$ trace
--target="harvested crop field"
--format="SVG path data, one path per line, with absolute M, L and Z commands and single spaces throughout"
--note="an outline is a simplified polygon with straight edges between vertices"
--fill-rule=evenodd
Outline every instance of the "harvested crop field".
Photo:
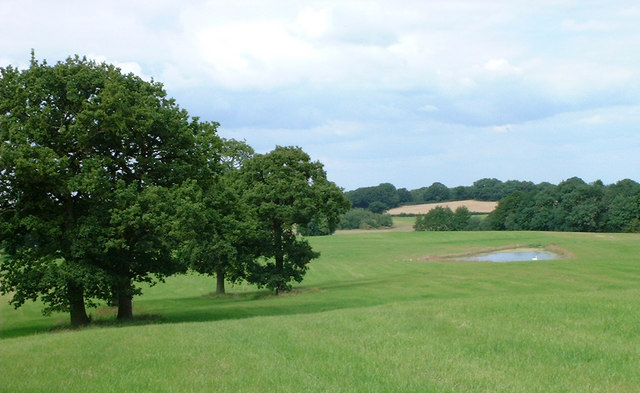
M 465 206 L 473 213 L 491 213 L 496 207 L 498 202 L 488 201 L 465 200 L 463 201 L 442 202 L 434 203 L 402 206 L 397 208 L 390 209 L 387 213 L 391 215 L 412 214 L 425 214 L 432 209 L 438 206 L 447 207 L 455 211 L 458 207 Z

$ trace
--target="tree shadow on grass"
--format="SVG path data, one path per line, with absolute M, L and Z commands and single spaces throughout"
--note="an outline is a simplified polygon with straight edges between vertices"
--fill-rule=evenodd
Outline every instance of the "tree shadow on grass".
M 260 291 L 241 294 L 218 295 L 212 294 L 196 297 L 173 299 L 183 307 L 171 306 L 160 312 L 162 316 L 162 323 L 199 322 L 241 319 L 268 316 L 280 316 L 317 313 L 342 309 L 364 307 L 379 305 L 391 302 L 398 299 L 393 298 L 369 297 L 364 293 L 352 290 L 361 287 L 371 287 L 385 284 L 385 280 L 364 280 L 359 282 L 354 282 L 324 285 L 319 287 L 299 287 L 290 292 L 277 295 L 269 291 Z M 153 300 L 144 305 L 150 309 L 159 310 L 162 306 L 163 300 Z M 349 288 L 349 291 L 343 293 L 339 290 Z M 344 296 L 339 296 L 336 292 L 340 292 Z
M 395 297 L 367 296 L 367 291 L 358 291 L 357 288 L 380 288 L 389 280 L 363 280 L 355 282 L 332 283 L 316 287 L 304 287 L 294 288 L 291 292 L 278 295 L 266 290 L 241 293 L 232 293 L 223 295 L 211 294 L 195 297 L 144 300 L 144 298 L 134 299 L 134 319 L 127 321 L 117 321 L 115 317 L 117 310 L 112 307 L 104 307 L 92 310 L 92 322 L 87 328 L 122 327 L 141 325 L 216 321 L 241 319 L 268 316 L 282 316 L 304 314 L 311 314 L 342 309 L 376 306 L 400 300 Z M 0 332 L 0 339 L 24 336 L 39 333 L 50 333 L 85 329 L 85 328 L 73 329 L 68 325 L 68 321 L 59 320 L 52 326 L 18 326 L 5 329 Z

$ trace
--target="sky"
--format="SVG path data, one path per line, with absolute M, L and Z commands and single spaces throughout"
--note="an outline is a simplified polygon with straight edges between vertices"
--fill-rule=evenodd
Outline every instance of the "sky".
M 262 0 L 258 1 L 151 0 L 69 1 L 0 0 L 0 66 L 28 67 L 31 48 L 39 59 L 54 63 L 75 54 L 116 65 L 143 78 L 162 82 L 168 94 L 193 116 L 220 123 L 220 136 L 245 140 L 260 154 L 277 146 L 298 146 L 323 164 L 330 180 L 347 190 L 386 182 L 413 190 L 439 181 L 450 187 L 469 185 L 480 178 L 556 183 L 577 175 L 587 182 L 601 180 L 607 185 L 626 178 L 640 181 L 640 5 L 637 1 L 544 0 L 528 1 L 467 0 L 319 1 Z

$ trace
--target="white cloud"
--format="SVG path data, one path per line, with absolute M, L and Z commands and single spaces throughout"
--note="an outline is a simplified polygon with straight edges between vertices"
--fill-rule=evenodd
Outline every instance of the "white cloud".
M 491 23 L 478 22 L 482 20 L 494 22 L 504 20 L 502 8 L 490 3 L 480 6 L 473 3 L 461 5 L 439 2 L 398 4 L 392 7 L 384 2 L 326 2 L 298 4 L 293 2 L 285 8 L 276 2 L 257 2 L 245 4 L 241 13 L 237 10 L 241 6 L 219 5 L 213 8 L 213 3 L 193 4 L 181 13 L 180 19 L 188 40 L 195 41 L 196 62 L 204 61 L 201 69 L 209 69 L 210 75 L 218 84 L 227 88 L 274 88 L 302 83 L 318 86 L 341 85 L 350 88 L 373 88 L 410 89 L 440 84 L 445 91 L 450 81 L 463 90 L 473 86 L 473 79 L 463 74 L 474 65 L 469 60 L 493 51 L 490 46 L 503 45 L 482 37 L 492 28 Z M 468 34 L 469 26 L 478 26 L 482 31 Z M 450 72 L 451 77 L 439 78 Z M 190 42 L 181 42 L 189 47 Z
M 144 74 L 140 65 L 136 62 L 129 61 L 131 62 L 112 62 L 116 67 L 120 68 L 123 73 L 127 74 L 132 73 L 144 79 L 150 79 L 150 77 Z
M 573 19 L 567 19 L 562 22 L 562 30 L 566 32 L 604 32 L 612 30 L 613 26 L 605 22 L 596 20 L 590 20 L 582 22 L 578 22 Z
M 306 8 L 300 11 L 296 19 L 294 27 L 294 31 L 302 33 L 302 34 L 311 38 L 317 38 L 326 33 L 329 29 L 331 24 L 328 10 L 317 10 L 310 8 Z
M 303 77 L 305 65 L 314 59 L 315 54 L 313 47 L 308 43 L 294 36 L 281 23 L 265 21 L 264 22 L 248 23 L 240 22 L 206 28 L 197 34 L 197 47 L 210 69 L 210 76 L 224 86 L 244 88 L 249 87 L 273 87 L 297 82 Z
M 522 69 L 518 67 L 513 66 L 508 60 L 501 58 L 499 59 L 492 59 L 488 61 L 484 64 L 484 69 L 488 71 L 499 73 L 508 74 L 522 74 Z
M 509 176 L 534 179 L 530 174 L 555 172 L 539 163 L 506 164 L 499 153 L 550 144 L 592 151 L 596 145 L 612 150 L 638 146 L 637 128 L 640 112 L 635 105 L 640 101 L 640 52 L 631 50 L 640 43 L 639 8 L 626 1 L 588 2 L 540 0 L 535 7 L 521 2 L 459 0 L 337 1 L 246 0 L 241 2 L 192 0 L 188 1 L 115 0 L 110 2 L 4 0 L 0 9 L 0 64 L 28 64 L 30 47 L 51 63 L 73 54 L 92 54 L 148 79 L 148 75 L 166 84 L 170 96 L 179 95 L 179 104 L 206 119 L 232 125 L 234 136 L 268 150 L 276 144 L 298 144 L 331 162 L 350 164 L 352 155 L 361 160 L 340 172 L 341 180 L 355 186 L 375 184 L 383 171 L 362 180 L 357 174 L 366 169 L 365 159 L 388 164 L 384 177 L 403 177 L 404 184 L 419 186 L 442 180 L 451 185 L 463 184 L 462 176 Z M 409 149 L 417 171 L 400 169 L 392 156 L 403 155 Z M 467 141 L 461 154 L 447 152 L 452 139 Z M 592 139 L 607 133 L 626 136 L 615 144 Z M 424 173 L 448 174 L 449 180 L 437 177 L 419 178 Z M 634 168 L 631 154 L 619 155 L 628 161 L 625 168 Z M 564 157 L 575 164 L 567 168 L 581 168 L 576 158 Z
M 97 63 L 101 63 L 105 62 L 111 64 L 120 69 L 123 74 L 133 73 L 134 74 L 145 80 L 150 80 L 151 76 L 147 75 L 143 72 L 142 67 L 136 62 L 131 61 L 127 62 L 122 62 L 115 60 L 109 59 L 105 56 L 101 55 L 90 54 L 86 57 L 97 62 Z

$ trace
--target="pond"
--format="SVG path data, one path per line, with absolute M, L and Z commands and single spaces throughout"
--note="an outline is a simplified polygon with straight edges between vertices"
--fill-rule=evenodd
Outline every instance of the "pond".
M 488 253 L 473 255 L 457 258 L 457 260 L 464 261 L 485 261 L 502 263 L 500 262 L 519 262 L 545 260 L 551 260 L 560 258 L 560 256 L 552 252 L 539 250 L 504 250 L 502 251 L 497 251 Z

